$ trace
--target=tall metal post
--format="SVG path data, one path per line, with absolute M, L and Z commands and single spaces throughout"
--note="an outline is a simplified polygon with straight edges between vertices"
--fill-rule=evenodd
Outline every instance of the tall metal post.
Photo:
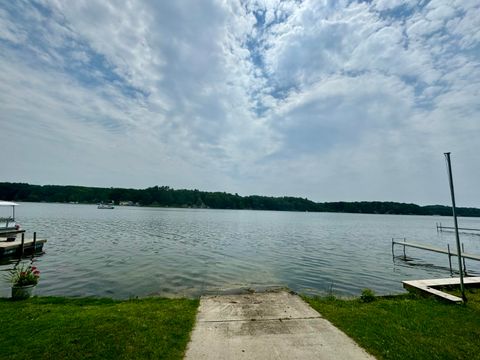
M 462 260 L 460 244 L 457 219 L 456 212 L 454 189 L 452 173 L 450 157 L 450 152 L 443 153 L 446 158 L 448 171 L 450 188 L 452 203 L 452 212 L 454 220 L 455 231 L 456 237 L 457 252 L 458 256 L 458 260 L 460 279 L 460 287 L 463 301 L 467 303 L 467 299 L 465 293 L 463 277 Z

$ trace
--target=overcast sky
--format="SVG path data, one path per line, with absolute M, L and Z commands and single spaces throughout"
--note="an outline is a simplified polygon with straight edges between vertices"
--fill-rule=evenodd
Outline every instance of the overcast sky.
M 316 201 L 388 200 L 424 204 L 449 204 L 448 181 L 443 153 L 451 150 L 458 206 L 480 206 L 480 2 L 476 0 L 403 1 L 395 0 L 349 1 L 214 1 L 204 0 L 152 1 L 0 1 L 0 140 L 3 153 L 0 181 L 142 188 L 157 185 L 212 191 L 281 196 L 286 195 L 306 197 Z

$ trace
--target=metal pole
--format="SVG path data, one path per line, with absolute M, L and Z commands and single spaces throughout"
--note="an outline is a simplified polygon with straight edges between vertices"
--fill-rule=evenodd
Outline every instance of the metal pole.
M 452 203 L 452 212 L 454 220 L 455 231 L 456 237 L 456 241 L 458 257 L 459 272 L 460 278 L 460 287 L 463 301 L 466 302 L 467 300 L 465 293 L 463 277 L 462 262 L 462 256 L 460 248 L 460 244 L 457 219 L 456 212 L 455 198 L 454 191 L 453 179 L 451 165 L 450 156 L 450 152 L 443 153 L 446 158 L 448 170 L 450 188 Z

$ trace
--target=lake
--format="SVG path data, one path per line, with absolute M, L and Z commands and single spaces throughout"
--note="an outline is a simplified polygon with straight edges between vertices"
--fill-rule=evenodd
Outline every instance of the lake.
M 392 257 L 391 237 L 399 237 L 418 242 L 455 249 L 455 233 L 437 233 L 435 224 L 451 225 L 454 221 L 447 217 L 286 212 L 236 210 L 176 209 L 133 207 L 117 207 L 112 210 L 100 210 L 94 205 L 23 203 L 17 208 L 17 220 L 27 232 L 29 238 L 35 230 L 40 238 L 48 238 L 44 254 L 35 258 L 34 262 L 41 272 L 41 279 L 36 291 L 37 295 L 89 296 L 123 298 L 152 295 L 173 296 L 196 296 L 209 293 L 233 291 L 246 288 L 261 289 L 273 286 L 286 286 L 299 293 L 318 294 L 359 295 L 363 288 L 371 288 L 378 294 L 402 293 L 401 280 L 449 277 L 448 256 L 407 247 L 407 261 Z M 0 297 L 10 296 L 10 286 L 1 274 L 14 267 L 15 261 L 4 262 L 0 264 Z M 466 252 L 480 254 L 480 236 L 461 234 L 461 241 L 465 243 Z M 465 227 L 480 228 L 480 218 L 459 218 L 459 225 Z M 473 274 L 480 274 L 480 262 L 466 260 L 467 270 Z M 395 255 L 403 255 L 402 246 L 396 246 Z M 451 258 L 454 268 L 458 267 L 457 258 Z

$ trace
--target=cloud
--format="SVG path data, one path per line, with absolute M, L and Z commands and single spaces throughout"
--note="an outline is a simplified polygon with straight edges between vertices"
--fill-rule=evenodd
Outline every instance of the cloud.
M 386 0 L 368 2 L 344 1 L 221 1 L 145 2 L 75 1 L 47 0 L 11 2 L 0 5 L 0 66 L 9 70 L 0 73 L 0 139 L 5 146 L 19 149 L 13 153 L 4 180 L 108 186 L 144 187 L 155 184 L 236 192 L 307 196 L 316 200 L 394 200 L 427 203 L 449 201 L 445 196 L 442 152 L 451 150 L 458 165 L 459 194 L 466 205 L 478 205 L 479 192 L 473 181 L 480 173 L 474 165 L 478 151 L 480 74 L 478 2 L 472 1 L 403 2 Z

